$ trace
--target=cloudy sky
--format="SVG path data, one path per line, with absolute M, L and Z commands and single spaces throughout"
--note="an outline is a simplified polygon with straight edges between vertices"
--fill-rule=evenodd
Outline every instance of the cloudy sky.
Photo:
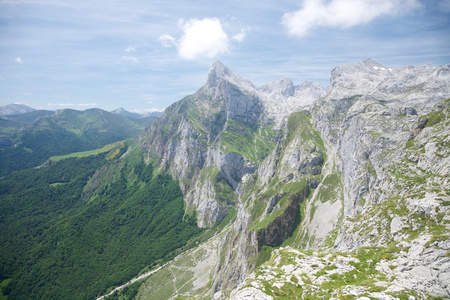
M 22 103 L 40 109 L 56 109 L 67 108 L 84 109 L 94 107 L 110 110 L 122 107 L 130 111 L 140 112 L 162 110 L 172 103 L 194 92 L 206 82 L 209 67 L 216 59 L 221 61 L 243 77 L 260 86 L 267 82 L 286 77 L 299 84 L 306 80 L 317 81 L 326 88 L 331 70 L 335 65 L 356 63 L 368 57 L 388 67 L 397 68 L 407 65 L 450 64 L 450 0 L 250 0 L 193 0 L 189 1 L 145 0 L 0 0 L 0 106 L 12 103 Z

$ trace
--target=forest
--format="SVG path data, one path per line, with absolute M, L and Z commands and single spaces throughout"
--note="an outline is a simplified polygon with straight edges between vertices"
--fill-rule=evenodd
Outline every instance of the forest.
M 195 216 L 184 215 L 184 200 L 178 184 L 168 175 L 155 172 L 152 163 L 145 165 L 142 160 L 111 159 L 111 153 L 102 153 L 88 157 L 63 159 L 44 167 L 19 171 L 0 179 L 0 276 L 0 282 L 9 282 L 1 291 L 11 299 L 92 299 L 104 293 L 110 288 L 126 282 L 146 267 L 151 267 L 175 256 L 175 250 L 203 231 L 196 225 Z M 94 181 L 100 171 L 109 179 L 101 182 Z

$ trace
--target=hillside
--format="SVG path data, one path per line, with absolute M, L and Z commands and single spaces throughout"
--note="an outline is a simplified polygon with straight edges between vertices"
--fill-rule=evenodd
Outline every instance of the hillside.
M 157 118 L 151 117 L 138 119 L 123 117 L 98 109 L 91 109 L 83 111 L 66 109 L 55 112 L 49 111 L 35 110 L 17 115 L 5 116 L 0 120 L 0 177 L 15 171 L 37 166 L 43 163 L 51 156 L 62 155 L 78 151 L 92 150 L 114 142 L 135 136 L 152 123 Z
M 0 180 L 0 225 L 2 229 L 0 236 L 0 282 L 9 282 L 2 292 L 12 299 L 92 299 L 106 292 L 109 287 L 123 283 L 145 268 L 175 257 L 178 248 L 185 246 L 190 239 L 200 234 L 201 230 L 196 226 L 194 218 L 184 217 L 183 197 L 177 183 L 166 174 L 154 174 L 152 164 L 145 165 L 132 140 L 117 144 L 109 150 L 92 155 L 60 159 L 40 168 L 18 171 Z M 128 153 L 127 159 L 120 159 L 124 153 Z

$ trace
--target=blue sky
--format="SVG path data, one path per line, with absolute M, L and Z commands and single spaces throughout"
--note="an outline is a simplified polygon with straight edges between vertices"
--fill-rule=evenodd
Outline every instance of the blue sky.
M 153 0 L 0 0 L 0 106 L 12 103 L 22 103 L 38 109 L 58 109 L 65 108 L 84 109 L 94 107 L 110 110 L 122 107 L 130 111 L 140 112 L 161 110 L 199 89 L 206 82 L 209 66 L 218 59 L 239 74 L 259 86 L 285 76 L 300 85 L 305 80 L 316 81 L 327 87 L 330 72 L 335 65 L 355 63 L 368 57 L 388 67 L 397 68 L 407 65 L 450 64 L 450 0 L 427 1 L 423 0 L 269 0 L 248 1 L 238 0 L 217 1 L 212 0 L 171 1 Z

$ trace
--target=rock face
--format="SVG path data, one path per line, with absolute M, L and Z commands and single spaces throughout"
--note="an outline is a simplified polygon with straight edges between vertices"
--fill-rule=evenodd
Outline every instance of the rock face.
M 337 67 L 331 71 L 330 85 L 325 93 L 318 84 L 309 82 L 297 86 L 288 79 L 282 79 L 257 88 L 219 62 L 214 63 L 209 72 L 206 85 L 197 92 L 172 105 L 140 138 L 140 144 L 148 159 L 158 163 L 160 172 L 168 171 L 178 180 L 186 200 L 186 213 L 196 212 L 199 226 L 210 227 L 227 217 L 232 221 L 207 242 L 214 246 L 216 261 L 201 258 L 211 282 L 208 292 L 192 289 L 183 293 L 183 297 L 204 297 L 206 292 L 213 299 L 270 299 L 275 296 L 298 297 L 309 295 L 324 297 L 334 290 L 336 298 L 343 295 L 382 299 L 391 299 L 409 297 L 450 296 L 449 273 L 450 205 L 450 99 L 450 65 L 409 67 L 389 69 L 367 58 L 358 64 Z M 265 260 L 262 246 L 288 246 L 276 250 L 271 259 L 257 268 Z
M 206 85 L 196 93 L 187 97 L 167 108 L 164 115 L 140 137 L 140 144 L 150 159 L 157 160 L 162 170 L 169 170 L 173 177 L 180 182 L 180 186 L 185 195 L 188 210 L 196 210 L 199 226 L 209 227 L 220 221 L 235 203 L 235 196 L 230 195 L 227 201 L 218 201 L 218 189 L 233 193 L 244 175 L 253 173 L 274 147 L 278 137 L 279 127 L 286 119 L 290 113 L 300 107 L 306 107 L 324 91 L 316 83 L 306 83 L 295 88 L 292 83 L 292 91 L 286 91 L 286 81 L 276 82 L 259 90 L 250 82 L 242 78 L 221 63 L 216 61 L 210 68 Z M 283 101 L 277 103 L 277 113 L 268 109 L 273 106 L 274 101 Z M 307 97 L 297 97 L 306 93 Z M 230 189 L 223 184 L 229 185 Z
M 288 200 L 289 204 L 283 213 L 270 222 L 267 226 L 257 231 L 257 236 L 259 251 L 263 245 L 274 246 L 278 246 L 282 244 L 292 233 L 300 220 L 299 208 L 301 202 L 302 202 L 308 197 L 310 192 L 308 187 L 306 187 L 297 194 L 288 196 Z

